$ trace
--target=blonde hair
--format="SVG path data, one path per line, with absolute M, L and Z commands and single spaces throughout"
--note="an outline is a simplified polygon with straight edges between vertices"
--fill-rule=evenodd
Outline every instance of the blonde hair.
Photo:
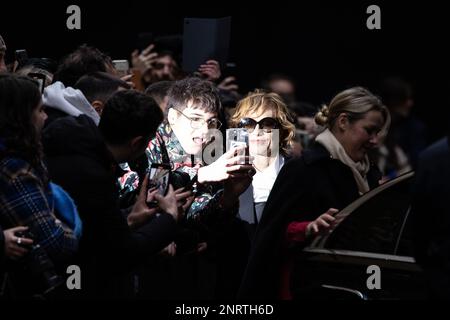
M 391 119 L 389 111 L 379 98 L 366 89 L 361 87 L 353 87 L 337 94 L 330 103 L 329 106 L 323 105 L 319 112 L 315 116 L 315 122 L 319 125 L 324 126 L 331 130 L 340 114 L 346 113 L 350 122 L 352 122 L 364 118 L 365 114 L 370 111 L 378 111 L 383 115 L 384 121 L 384 125 L 380 132 L 381 137 L 386 137 L 390 125 Z
M 286 105 L 278 94 L 265 92 L 257 88 L 255 91 L 251 92 L 245 97 L 238 102 L 235 112 L 230 120 L 230 127 L 236 127 L 241 119 L 250 113 L 254 112 L 258 113 L 258 112 L 262 113 L 269 108 L 274 111 L 274 118 L 277 119 L 280 125 L 280 150 L 283 155 L 288 155 L 291 149 L 291 147 L 294 141 L 295 133 L 295 127 L 291 120 L 289 112 Z

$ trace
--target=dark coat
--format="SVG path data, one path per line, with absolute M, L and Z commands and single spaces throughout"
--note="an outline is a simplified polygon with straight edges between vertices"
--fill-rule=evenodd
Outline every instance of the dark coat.
M 264 299 L 277 297 L 282 262 L 285 257 L 283 251 L 287 226 L 292 221 L 312 221 L 325 212 L 330 208 L 342 209 L 359 197 L 357 186 L 350 168 L 338 160 L 332 159 L 328 151 L 317 142 L 310 149 L 306 150 L 301 158 L 292 160 L 285 164 L 279 174 L 269 197 L 254 239 L 252 250 L 239 294 L 239 298 L 255 298 Z M 369 184 L 371 188 L 376 186 L 381 176 L 378 170 L 372 166 L 368 174 Z
M 87 280 L 82 291 L 90 294 L 101 295 L 107 286 L 114 281 L 113 275 L 123 274 L 152 254 L 156 253 L 173 241 L 176 229 L 176 223 L 171 215 L 163 213 L 135 231 L 131 231 L 118 205 L 117 175 L 119 168 L 106 147 L 99 130 L 92 120 L 86 116 L 82 115 L 78 117 L 64 117 L 55 121 L 44 130 L 43 143 L 50 177 L 56 183 L 60 185 L 69 193 L 76 203 L 83 225 L 83 233 L 80 243 L 80 261 L 82 273 L 82 281 Z M 92 288 L 93 283 L 100 288 Z
M 6 245 L 4 236 L 3 231 L 0 225 L 0 272 L 1 272 L 3 265 L 5 257 L 5 245 Z
M 437 298 L 450 299 L 450 208 L 449 204 L 450 190 L 450 151 L 448 143 L 448 138 L 444 138 L 435 143 L 423 152 L 420 157 L 415 179 L 414 195 L 411 213 L 414 229 L 414 237 L 415 257 L 417 261 L 424 269 L 428 282 L 429 288 L 433 298 Z

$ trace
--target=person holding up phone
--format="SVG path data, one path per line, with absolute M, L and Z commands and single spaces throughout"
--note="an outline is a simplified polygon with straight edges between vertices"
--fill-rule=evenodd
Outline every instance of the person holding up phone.
M 235 148 L 228 151 L 211 163 L 204 162 L 204 151 L 210 142 L 209 137 L 210 130 L 218 130 L 223 125 L 218 118 L 221 106 L 217 89 L 211 82 L 197 78 L 187 78 L 173 83 L 168 94 L 168 118 L 160 125 L 156 138 L 150 142 L 146 152 L 150 164 L 155 163 L 170 163 L 173 171 L 187 173 L 192 181 L 197 176 L 195 199 L 187 208 L 185 217 L 182 221 L 186 224 L 185 234 L 189 234 L 190 241 L 183 241 L 177 245 L 177 251 L 181 243 L 184 247 L 189 244 L 188 252 L 199 255 L 196 259 L 201 262 L 203 252 L 212 252 L 225 258 L 216 260 L 213 267 L 222 268 L 221 275 L 226 274 L 230 278 L 230 269 L 225 270 L 223 261 L 231 261 L 231 254 L 225 256 L 225 251 L 233 251 L 238 241 L 241 237 L 240 233 L 228 230 L 234 225 L 238 208 L 239 196 L 250 184 L 255 171 L 251 164 L 240 164 L 242 157 L 235 154 L 239 149 Z M 206 281 L 201 285 L 195 282 L 178 291 L 189 293 L 186 298 L 199 295 L 203 298 L 206 293 L 195 292 L 196 287 L 206 287 L 217 282 L 215 278 L 208 281 L 207 274 L 220 274 L 214 270 L 214 273 L 199 274 L 193 281 Z M 179 273 L 184 272 L 186 268 L 196 268 L 191 263 Z M 223 147 L 221 143 L 217 152 L 223 153 Z M 233 235 L 233 243 L 231 243 L 229 235 Z M 240 232 L 246 237 L 245 230 Z M 216 276 L 219 281 L 222 276 Z
M 230 121 L 232 127 L 242 128 L 248 132 L 249 138 L 249 154 L 254 158 L 253 165 L 256 170 L 252 183 L 249 187 L 240 197 L 240 203 L 239 214 L 240 218 L 249 224 L 249 237 L 252 238 L 257 222 L 261 220 L 261 216 L 266 202 L 276 178 L 284 164 L 286 159 L 290 157 L 290 149 L 293 142 L 295 128 L 293 124 L 289 119 L 288 111 L 286 106 L 279 95 L 256 90 L 250 93 L 244 98 L 238 102 L 236 110 Z
M 222 124 L 217 117 L 221 106 L 217 90 L 211 82 L 197 78 L 187 78 L 174 83 L 168 93 L 168 116 L 158 129 L 157 137 L 150 142 L 146 152 L 150 164 L 155 163 L 170 162 L 172 170 L 178 170 L 188 173 L 192 178 L 197 175 L 199 185 L 203 186 L 187 213 L 186 218 L 206 222 L 210 218 L 215 219 L 225 211 L 236 207 L 239 195 L 247 188 L 255 171 L 251 164 L 239 164 L 241 158 L 235 155 L 237 149 L 230 150 L 222 155 L 219 159 L 208 165 L 201 163 L 196 163 L 195 159 L 202 155 L 204 148 L 209 144 L 208 135 L 209 130 L 220 129 Z M 167 150 L 168 161 L 164 161 L 165 153 L 163 149 Z M 213 188 L 211 183 L 220 183 Z M 224 183 L 228 181 L 233 181 L 233 183 Z

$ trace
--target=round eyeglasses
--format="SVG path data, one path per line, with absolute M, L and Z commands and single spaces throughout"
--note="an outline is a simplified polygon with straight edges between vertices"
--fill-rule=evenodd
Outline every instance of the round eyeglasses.
M 199 129 L 203 127 L 206 123 L 208 129 L 219 129 L 222 125 L 222 124 L 217 118 L 213 118 L 206 120 L 202 118 L 198 117 L 189 117 L 179 110 L 174 108 L 177 111 L 190 121 L 190 123 L 191 127 L 195 129 Z

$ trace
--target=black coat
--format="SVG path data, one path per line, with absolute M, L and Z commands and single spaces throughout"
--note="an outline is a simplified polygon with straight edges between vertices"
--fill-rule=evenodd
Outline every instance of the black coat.
M 5 259 L 5 245 L 6 245 L 4 236 L 3 231 L 3 230 L 0 225 L 0 272 L 1 272 L 3 264 L 3 260 Z
M 411 213 L 414 229 L 414 234 L 415 256 L 417 261 L 423 268 L 427 277 L 429 288 L 433 298 L 437 298 L 450 299 L 450 208 L 449 204 L 450 190 L 450 151 L 447 138 L 440 140 L 431 146 L 422 153 L 419 159 L 418 169 L 416 173 L 413 202 Z
M 276 298 L 280 281 L 280 267 L 284 257 L 282 251 L 287 227 L 290 221 L 312 221 L 325 212 L 330 208 L 342 209 L 359 197 L 357 186 L 350 168 L 338 160 L 332 159 L 328 151 L 317 142 L 310 149 L 306 150 L 301 158 L 292 160 L 285 164 L 279 174 L 269 197 L 254 239 L 252 250 L 239 294 L 239 298 Z M 371 188 L 376 186 L 381 176 L 378 170 L 372 167 L 368 174 L 369 184 Z
M 82 115 L 76 118 L 69 116 L 54 121 L 44 131 L 43 142 L 50 178 L 65 189 L 75 201 L 83 224 L 83 232 L 80 244 L 80 261 L 82 273 L 82 281 L 86 280 L 85 286 L 82 291 L 101 295 L 110 282 L 114 282 L 112 275 L 125 273 L 138 263 L 146 259 L 150 255 L 159 251 L 173 241 L 176 229 L 176 223 L 171 215 L 164 213 L 137 230 L 131 231 L 118 205 L 117 173 L 119 168 L 113 159 L 102 138 L 99 130 L 92 120 L 86 116 Z M 99 288 L 89 287 L 95 283 Z

